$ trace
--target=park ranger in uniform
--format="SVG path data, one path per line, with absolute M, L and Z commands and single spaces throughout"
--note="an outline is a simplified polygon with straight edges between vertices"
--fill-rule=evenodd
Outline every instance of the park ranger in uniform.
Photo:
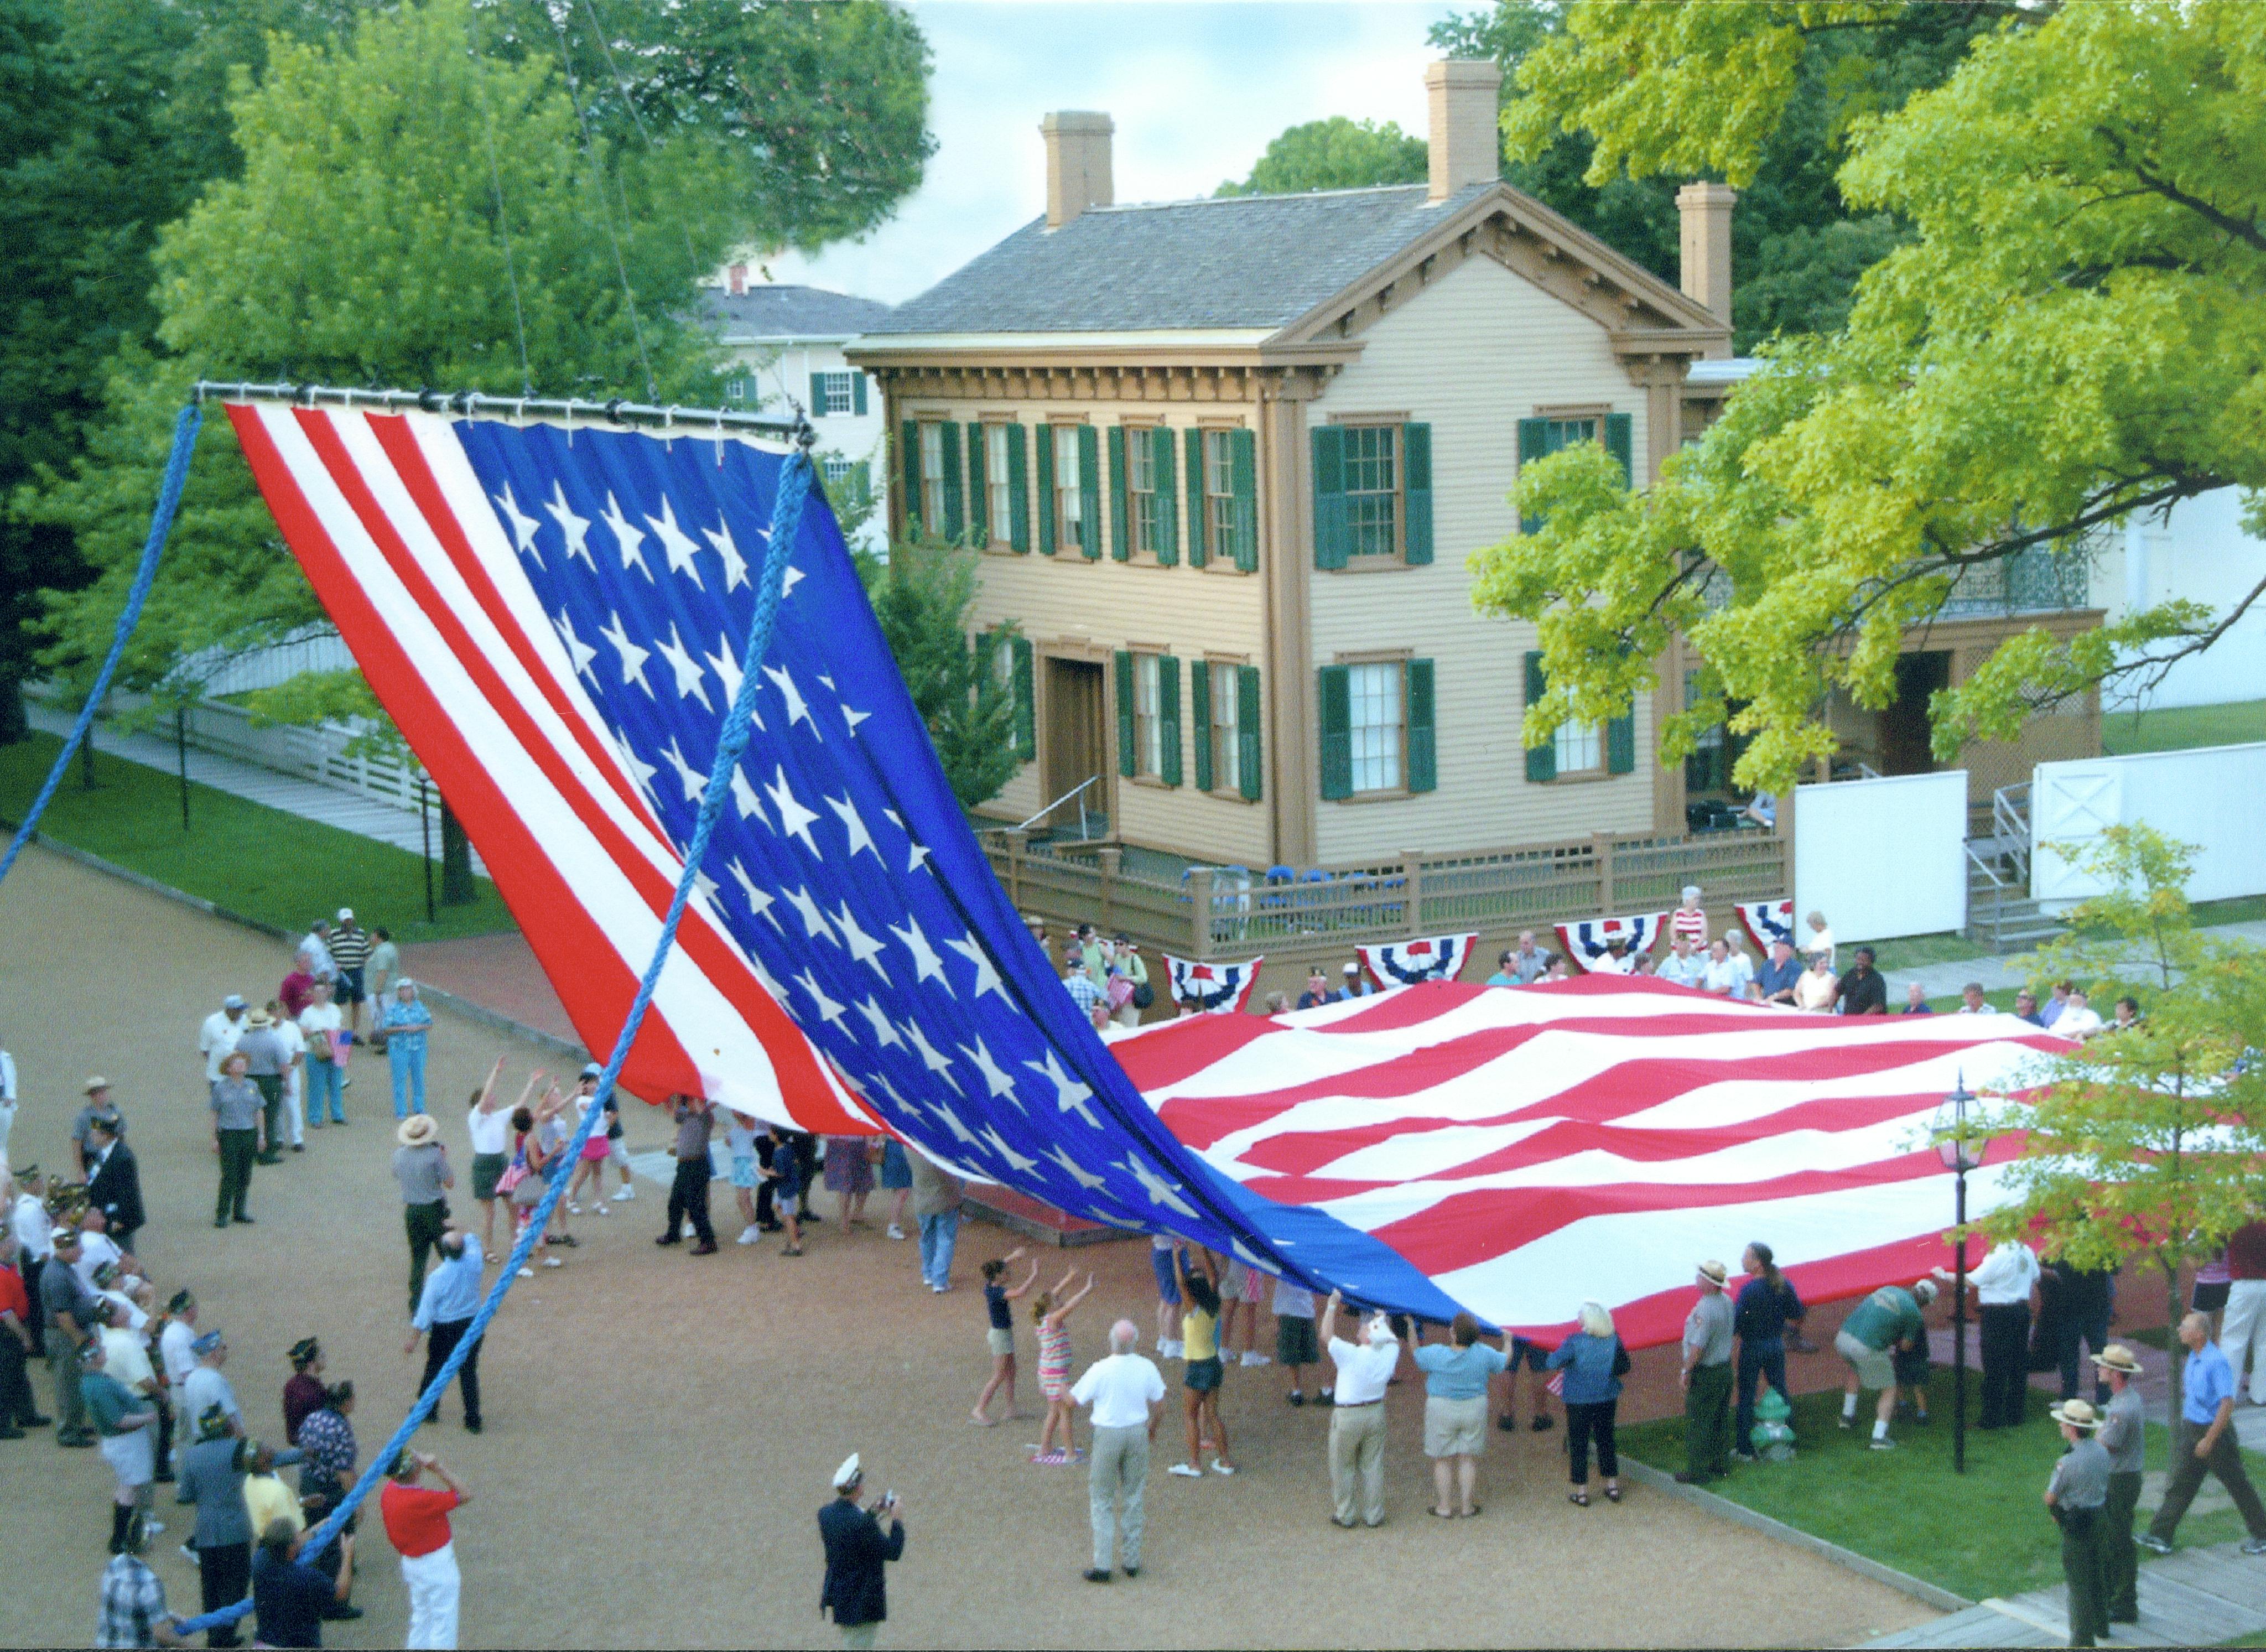
M 2110 1457 L 2094 1434 L 2101 1422 L 2091 1404 L 2075 1398 L 2052 1408 L 2050 1413 L 2069 1447 L 2055 1468 L 2043 1499 L 2061 1529 L 2062 1560 L 2067 1588 L 2071 1648 L 2091 1648 L 2109 1634 L 2101 1539 L 2110 1473 Z
M 2145 1404 L 2134 1384 L 2141 1366 L 2130 1347 L 2114 1342 L 2094 1356 L 2094 1361 L 2113 1392 L 2095 1439 L 2109 1457 L 2109 1487 L 2098 1538 L 2105 1595 L 2106 1620 L 2110 1623 L 2137 1623 L 2137 1551 L 2132 1533 L 2136 1508 L 2142 1487 L 2145 1451 Z

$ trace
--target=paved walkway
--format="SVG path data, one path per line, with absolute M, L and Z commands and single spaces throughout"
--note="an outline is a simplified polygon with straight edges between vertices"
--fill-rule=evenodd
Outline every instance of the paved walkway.
M 186 756 L 190 780 L 304 818 L 381 841 L 418 855 L 425 852 L 422 830 L 417 815 L 346 790 L 192 747 Z M 122 733 L 97 721 L 91 737 L 98 751 L 172 774 L 179 771 L 179 759 L 174 742 L 150 732 Z M 76 718 L 72 712 L 31 701 L 26 710 L 32 728 L 66 738 Z M 475 852 L 474 870 L 485 876 L 485 868 Z M 435 853 L 438 849 L 438 819 L 433 822 Z
M 2240 1554 L 2238 1544 L 2231 1542 L 2143 1561 L 2138 1573 L 2138 1623 L 2113 1626 L 2106 1644 L 2137 1646 L 2210 1646 L 2266 1631 L 2266 1565 Z M 1875 1648 L 2045 1647 L 2067 1644 L 2066 1587 L 2057 1585 L 2010 1598 L 1990 1600 L 1923 1626 L 1866 1642 Z
M 1978 955 L 1975 957 L 1884 972 L 1891 1012 L 1902 1008 L 1908 983 L 1918 981 L 1929 998 L 1956 996 L 1969 982 L 1977 982 L 1989 992 L 2027 985 L 2031 976 L 2026 969 L 2014 967 L 2023 962 L 2021 954 L 2007 959 Z M 2266 946 L 2266 921 L 2251 921 L 2210 927 L 2203 932 L 2214 937 L 2246 941 L 2255 946 Z

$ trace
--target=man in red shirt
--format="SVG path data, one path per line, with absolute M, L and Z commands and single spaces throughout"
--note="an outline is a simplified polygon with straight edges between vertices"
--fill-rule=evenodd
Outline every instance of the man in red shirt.
M 0 1439 L 21 1438 L 26 1425 L 45 1424 L 49 1419 L 39 1414 L 26 1375 L 27 1359 L 33 1346 L 30 1327 L 33 1316 L 28 1295 L 18 1270 L 19 1246 L 12 1233 L 0 1232 Z
M 2236 1229 L 2228 1238 L 2226 1253 L 2229 1285 L 2219 1341 L 2238 1389 L 2243 1385 L 2246 1359 L 2254 1363 L 2248 1386 L 2253 1404 L 2266 1404 L 2266 1221 L 2253 1221 Z
M 434 1457 L 404 1448 L 380 1496 L 380 1510 L 388 1538 L 399 1554 L 401 1571 L 410 1601 L 406 1648 L 453 1649 L 457 1647 L 460 1575 L 453 1548 L 450 1513 L 469 1501 L 470 1493 Z M 438 1488 L 420 1487 L 418 1481 L 428 1472 L 442 1484 Z

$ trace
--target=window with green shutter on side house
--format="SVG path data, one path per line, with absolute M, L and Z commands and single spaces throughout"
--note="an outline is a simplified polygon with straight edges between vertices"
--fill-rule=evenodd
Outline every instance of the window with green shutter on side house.
M 1434 553 L 1430 426 L 1424 422 L 1355 422 L 1319 427 L 1312 433 L 1315 566 L 1325 570 L 1431 564 Z M 1253 516 L 1252 550 L 1255 559 L 1255 510 Z
M 1120 668 L 1121 686 L 1130 687 L 1130 722 L 1121 713 L 1121 726 L 1130 737 L 1131 765 L 1122 770 L 1129 777 L 1150 779 L 1168 786 L 1179 786 L 1182 778 L 1181 729 L 1181 676 L 1179 659 L 1162 653 L 1131 651 L 1119 657 L 1129 663 Z
M 1525 750 L 1525 778 L 1539 783 L 1590 775 L 1628 773 L 1634 769 L 1634 711 L 1597 724 L 1581 724 L 1569 720 L 1561 723 L 1550 741 Z M 1548 690 L 1541 652 L 1530 650 L 1524 656 L 1524 700 L 1521 712 L 1539 701 Z
M 1030 640 L 1019 633 L 1004 626 L 977 635 L 976 656 L 979 674 L 996 679 L 1009 694 L 1012 718 L 1012 736 L 1018 762 L 1028 763 L 1035 757 L 1035 743 L 1034 651 Z
M 1605 448 L 1619 462 L 1626 485 L 1634 486 L 1632 414 L 1610 413 L 1536 416 L 1518 420 L 1518 462 L 1522 472 L 1526 465 L 1580 442 L 1598 441 L 1602 424 Z M 1539 532 L 1544 523 L 1539 516 L 1521 516 L 1520 530 L 1524 535 Z
M 1076 546 L 1087 559 L 1099 559 L 1102 555 L 1101 486 L 1099 433 L 1089 423 L 1071 427 L 1074 434 L 1078 517 L 1077 523 Z
M 936 426 L 941 442 L 943 486 L 943 537 L 955 543 L 961 542 L 967 528 L 964 503 L 964 475 L 961 450 L 961 428 L 956 422 L 946 421 Z
M 925 523 L 923 510 L 925 493 L 921 457 L 923 442 L 920 424 L 909 419 L 901 423 L 899 444 L 900 497 L 906 531 L 909 536 L 917 535 Z

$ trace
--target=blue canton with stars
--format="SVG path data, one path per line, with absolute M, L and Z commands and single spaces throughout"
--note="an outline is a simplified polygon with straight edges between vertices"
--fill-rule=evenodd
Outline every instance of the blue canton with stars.
M 888 1123 L 937 1158 L 1093 1221 L 1173 1232 L 1351 1297 L 1446 1318 L 1455 1305 L 1388 1246 L 1320 1212 L 1257 1198 L 1173 1139 L 1078 1010 L 988 867 L 888 653 L 831 513 L 815 486 L 785 574 L 785 593 L 755 704 L 755 728 L 702 873 L 705 908 L 734 937 L 790 1016 Z M 782 456 L 736 440 L 464 420 L 453 427 L 541 604 L 624 761 L 674 845 L 689 844 L 724 715 L 738 690 Z

